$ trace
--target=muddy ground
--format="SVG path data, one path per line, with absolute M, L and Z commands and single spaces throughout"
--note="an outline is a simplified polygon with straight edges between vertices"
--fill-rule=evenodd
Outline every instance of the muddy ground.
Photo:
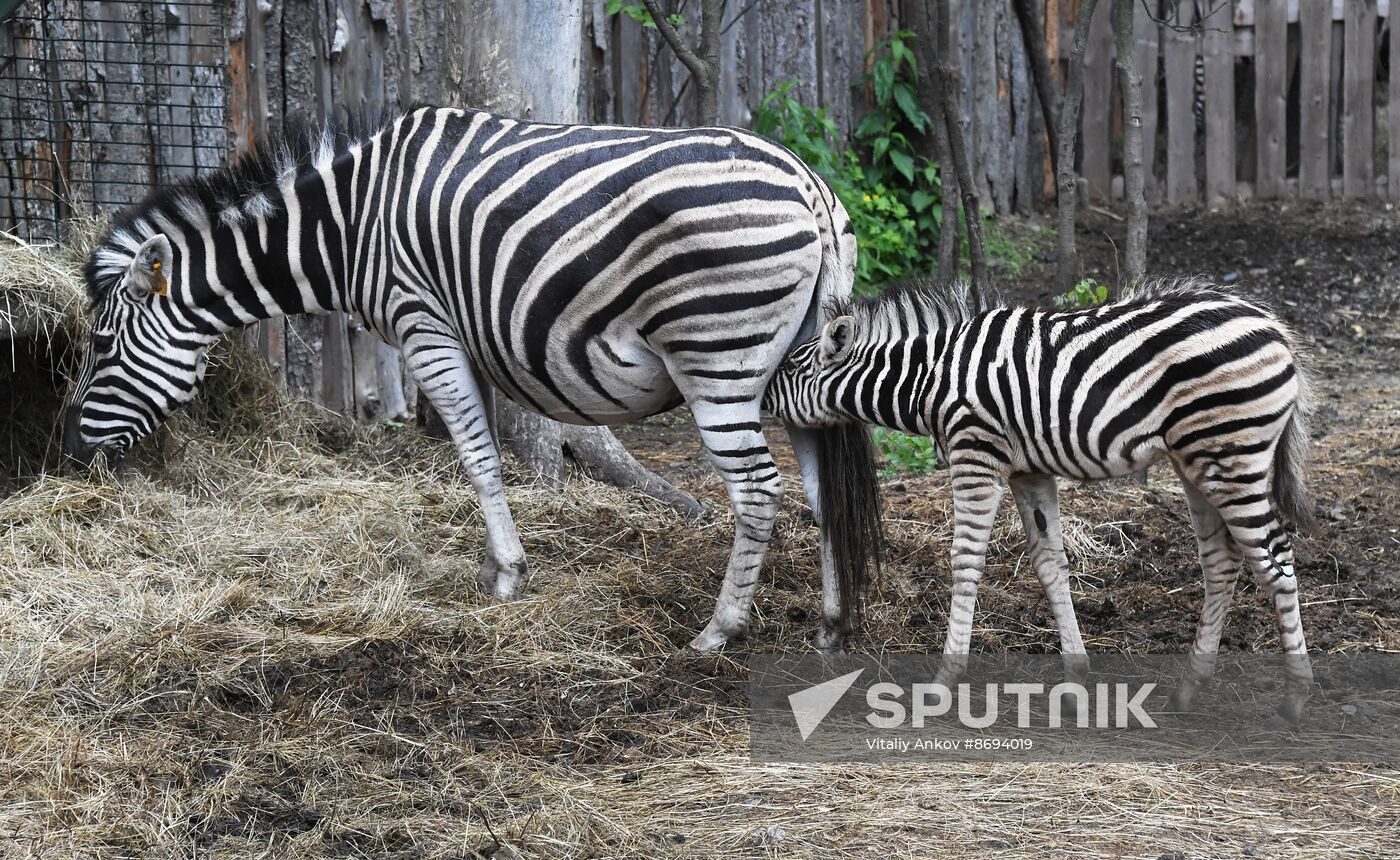
M 1324 649 L 1400 649 L 1400 343 L 1400 214 L 1395 208 L 1268 203 L 1213 213 L 1187 212 L 1152 217 L 1149 238 L 1149 276 L 1204 275 L 1266 302 L 1285 317 L 1308 347 L 1319 408 L 1312 434 L 1315 443 L 1312 481 L 1322 529 L 1296 541 L 1307 631 L 1312 646 Z M 1146 490 L 1118 481 L 1094 485 L 1062 482 L 1063 508 L 1116 551 L 1108 564 L 1094 563 L 1091 577 L 1081 578 L 1076 599 L 1087 639 L 1104 647 L 1143 651 L 1181 651 L 1191 640 L 1202 591 L 1187 509 L 1174 476 L 1163 466 L 1152 470 Z M 979 607 L 982 645 L 1038 648 L 1055 640 L 1035 578 L 1027 574 L 1013 506 L 1005 500 L 1003 540 L 990 562 Z M 722 486 L 710 471 L 687 416 L 672 414 L 619 430 L 619 436 L 637 456 L 679 485 L 715 504 L 725 504 Z M 947 565 L 941 552 L 913 557 L 896 533 L 891 543 L 897 591 L 915 593 L 910 619 L 928 619 L 908 632 L 911 647 L 934 647 L 942 642 Z M 1054 241 L 1048 222 L 1002 224 L 1000 229 L 1026 259 L 1018 267 L 1001 266 L 999 284 L 1008 300 L 1048 304 L 1053 297 Z M 927 475 L 894 475 L 885 481 L 887 518 L 904 523 L 932 523 L 948 514 L 946 472 Z M 1117 283 L 1124 237 L 1120 220 L 1093 213 L 1079 232 L 1083 274 L 1107 284 Z M 1272 619 L 1246 584 L 1238 599 L 1222 646 L 1233 650 L 1272 646 Z M 798 476 L 781 426 L 771 428 L 790 485 Z

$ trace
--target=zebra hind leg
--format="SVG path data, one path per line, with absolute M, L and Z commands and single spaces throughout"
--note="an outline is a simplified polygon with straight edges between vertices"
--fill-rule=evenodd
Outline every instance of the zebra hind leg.
M 814 645 L 823 650 L 834 651 L 840 650 L 844 637 L 838 581 L 830 537 L 823 525 L 816 433 L 810 429 L 788 423 L 787 430 L 801 470 L 804 493 L 821 533 L 820 560 L 822 588 L 822 614 Z
M 734 512 L 736 534 L 714 615 L 705 629 L 692 640 L 691 647 L 700 651 L 716 650 L 746 631 L 751 607 L 766 550 L 783 494 L 783 483 L 761 429 L 759 399 L 736 404 L 717 404 L 706 399 L 692 402 L 691 409 L 709 456 L 725 482 Z
M 477 579 L 482 588 L 500 600 L 514 600 L 527 569 L 525 554 L 505 496 L 501 473 L 501 461 L 493 436 L 483 397 L 466 354 L 455 340 L 445 336 L 433 337 L 420 335 L 406 341 L 404 352 L 414 378 L 447 426 L 480 502 L 487 534 L 485 559 Z
M 1272 729 L 1296 727 L 1311 686 L 1313 675 L 1300 616 L 1298 591 L 1291 542 L 1272 505 L 1269 483 L 1272 449 L 1258 456 L 1203 460 L 1191 474 L 1193 482 L 1223 519 L 1231 537 L 1261 590 L 1269 597 L 1274 610 L 1284 656 L 1284 698 L 1266 727 Z
M 1066 681 L 1081 684 L 1087 683 L 1089 663 L 1074 609 L 1068 578 L 1068 563 L 1063 544 L 1056 480 L 1052 475 L 1023 475 L 1011 479 L 1010 484 L 1028 541 L 1032 566 L 1042 586 L 1058 629 Z
M 1172 711 L 1187 712 L 1199 688 L 1214 675 L 1219 645 L 1237 582 L 1241 559 L 1240 554 L 1220 513 L 1189 481 L 1183 479 L 1198 550 L 1198 556 L 1204 582 L 1204 594 L 1199 623 L 1180 685 L 1173 692 L 1168 706 Z

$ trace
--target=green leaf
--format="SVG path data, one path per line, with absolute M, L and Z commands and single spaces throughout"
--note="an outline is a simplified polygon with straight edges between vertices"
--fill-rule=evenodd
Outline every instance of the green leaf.
M 915 91 L 908 83 L 898 82 L 893 89 L 894 99 L 907 119 L 919 132 L 924 132 L 928 128 L 929 118 L 919 105 Z
M 894 83 L 895 73 L 893 65 L 887 61 L 877 61 L 874 70 L 875 95 L 878 103 L 885 104 L 890 100 L 890 93 Z
M 898 171 L 905 177 L 906 181 L 912 182 L 914 175 L 914 162 L 912 157 L 906 152 L 899 150 L 891 149 L 888 154 L 890 160 Z
M 890 140 L 885 137 L 875 138 L 872 148 L 872 161 L 877 163 L 885 156 L 889 149 Z
M 921 189 L 914 191 L 911 196 L 911 200 L 913 207 L 916 212 L 922 212 L 930 206 L 938 201 L 937 196 Z

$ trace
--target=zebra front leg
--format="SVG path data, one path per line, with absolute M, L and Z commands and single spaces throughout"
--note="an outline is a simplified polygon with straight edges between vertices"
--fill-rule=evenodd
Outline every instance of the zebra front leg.
M 740 404 L 717 404 L 701 399 L 690 406 L 709 456 L 725 482 L 735 517 L 735 539 L 713 617 L 705 629 L 692 640 L 691 647 L 700 651 L 716 650 L 746 631 L 751 607 L 767 546 L 783 494 L 782 480 L 761 430 L 758 400 Z
M 1066 681 L 1082 684 L 1087 682 L 1089 663 L 1074 609 L 1068 578 L 1068 564 L 1063 543 L 1056 480 L 1052 475 L 1023 475 L 1010 479 L 1010 485 L 1029 544 L 1031 563 L 1047 597 L 1059 634 Z
M 982 464 L 962 465 L 954 461 L 950 466 L 954 503 L 954 537 L 951 551 L 952 593 L 943 660 L 934 682 L 950 687 L 966 672 L 976 601 L 977 589 L 985 567 L 986 553 L 990 535 L 1005 487 L 1000 476 L 989 471 Z
M 1180 684 L 1173 692 L 1169 702 L 1170 710 L 1180 712 L 1188 711 L 1199 688 L 1214 675 L 1219 645 L 1237 582 L 1241 558 L 1227 526 L 1216 508 L 1187 480 L 1183 480 L 1198 548 L 1198 556 L 1204 582 L 1204 596 L 1196 634 Z
M 483 589 L 501 600 L 514 600 L 528 565 L 506 500 L 501 475 L 501 461 L 491 430 L 491 421 L 468 358 L 458 342 L 448 337 L 419 335 L 406 340 L 404 352 L 414 378 L 447 426 L 480 502 L 487 534 L 485 559 L 477 579 Z
M 820 531 L 820 559 L 822 590 L 822 615 L 814 644 L 820 649 L 830 651 L 840 650 L 844 637 L 844 629 L 841 619 L 839 588 L 829 534 L 824 527 L 820 501 L 820 486 L 816 431 L 789 423 L 786 427 L 801 470 L 804 493 Z

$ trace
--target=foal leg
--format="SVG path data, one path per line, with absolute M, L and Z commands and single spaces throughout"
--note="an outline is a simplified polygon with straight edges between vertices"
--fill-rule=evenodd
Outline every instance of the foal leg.
M 816 646 L 823 650 L 838 650 L 841 646 L 844 635 L 841 614 L 839 588 L 829 536 L 824 526 L 820 500 L 820 486 L 817 453 L 817 433 L 810 429 L 787 423 L 787 430 L 801 470 L 804 493 L 821 533 L 820 559 L 822 590 L 822 617 L 815 641 Z
M 1011 478 L 1010 485 L 1029 543 L 1031 563 L 1047 597 L 1059 634 L 1066 681 L 1085 684 L 1088 676 L 1088 660 L 1075 613 L 1069 587 L 1067 558 L 1065 553 L 1061 528 L 1056 480 L 1052 475 L 1023 475 Z
M 943 660 L 934 682 L 950 686 L 966 672 L 978 585 L 985 567 L 985 558 L 991 531 L 1005 487 L 1002 478 L 978 463 L 963 465 L 953 461 L 950 465 L 954 502 L 954 538 L 951 554 L 953 586 Z
M 1272 452 L 1271 448 L 1259 455 L 1205 460 L 1186 473 L 1225 522 L 1230 535 L 1261 590 L 1269 596 L 1274 609 L 1284 655 L 1285 693 L 1275 715 L 1269 722 L 1269 728 L 1285 728 L 1297 725 L 1312 682 L 1313 675 L 1300 618 L 1298 593 L 1291 542 L 1272 507 L 1269 482 Z
M 419 334 L 405 340 L 404 354 L 415 381 L 444 420 L 480 502 L 487 533 L 485 560 L 477 578 L 480 585 L 500 600 L 514 600 L 527 567 L 524 552 L 505 497 L 501 476 L 501 463 L 480 389 L 467 356 L 458 342 L 449 336 Z
M 1188 711 L 1198 689 L 1214 675 L 1219 644 L 1237 582 L 1241 558 L 1230 535 L 1229 529 L 1218 511 L 1189 481 L 1183 480 L 1198 547 L 1198 555 L 1204 581 L 1204 597 L 1197 632 L 1188 657 L 1187 667 L 1180 684 L 1173 692 L 1169 706 L 1173 711 Z
M 725 482 L 734 514 L 736 534 L 714 615 L 705 629 L 692 640 L 691 647 L 701 651 L 719 649 L 732 638 L 745 632 L 764 557 L 783 494 L 782 481 L 760 426 L 760 398 L 737 404 L 717 404 L 700 398 L 692 402 L 691 409 L 710 458 Z

